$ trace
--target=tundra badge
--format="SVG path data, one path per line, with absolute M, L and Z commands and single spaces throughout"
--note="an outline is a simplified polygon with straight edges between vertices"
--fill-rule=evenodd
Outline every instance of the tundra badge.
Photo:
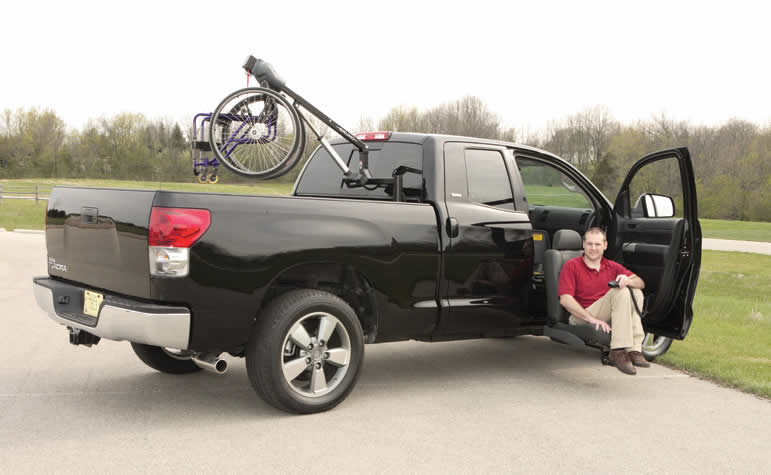
M 54 258 L 49 257 L 48 260 L 48 266 L 50 269 L 57 270 L 63 272 L 67 272 L 67 266 L 62 264 L 57 264 Z

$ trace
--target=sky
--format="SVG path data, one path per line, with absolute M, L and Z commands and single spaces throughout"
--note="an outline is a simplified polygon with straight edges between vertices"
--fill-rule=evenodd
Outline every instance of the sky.
M 506 126 L 536 134 L 550 123 L 598 104 L 606 105 L 615 119 L 629 123 L 661 115 L 699 125 L 717 125 L 735 117 L 771 126 L 771 5 L 767 2 L 688 2 L 648 0 L 644 2 L 542 1 L 363 1 L 304 2 L 294 1 L 174 1 L 88 2 L 47 2 L 14 1 L 4 3 L 0 33 L 0 110 L 37 107 L 53 109 L 72 129 L 82 129 L 89 120 L 125 112 L 141 113 L 150 119 L 178 121 L 184 127 L 197 112 L 211 112 L 223 97 L 247 83 L 241 65 L 249 54 L 270 62 L 290 87 L 348 129 L 355 130 L 362 117 L 376 121 L 397 105 L 407 105 L 423 110 L 470 95 L 479 96 Z

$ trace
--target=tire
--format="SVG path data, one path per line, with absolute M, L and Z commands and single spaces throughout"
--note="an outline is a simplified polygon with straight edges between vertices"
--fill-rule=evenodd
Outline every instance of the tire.
M 646 333 L 642 347 L 642 352 L 645 358 L 649 361 L 653 361 L 658 357 L 667 352 L 673 342 L 672 338 L 654 335 L 650 333 Z
M 358 378 L 364 355 L 364 340 L 361 325 L 353 309 L 339 297 L 319 290 L 304 289 L 287 292 L 268 304 L 254 328 L 246 352 L 246 367 L 251 384 L 255 390 L 268 404 L 287 412 L 302 414 L 323 412 L 336 406 L 344 400 L 353 389 Z
M 201 370 L 190 358 L 181 354 L 176 354 L 172 351 L 160 347 L 131 342 L 133 350 L 140 360 L 150 367 L 160 372 L 172 374 L 187 374 L 197 372 Z
M 217 159 L 231 171 L 241 176 L 258 179 L 270 179 L 283 175 L 292 169 L 300 159 L 305 146 L 305 131 L 297 111 L 283 96 L 269 89 L 261 88 L 245 88 L 234 92 L 225 98 L 217 107 L 211 117 L 209 133 L 210 145 Z

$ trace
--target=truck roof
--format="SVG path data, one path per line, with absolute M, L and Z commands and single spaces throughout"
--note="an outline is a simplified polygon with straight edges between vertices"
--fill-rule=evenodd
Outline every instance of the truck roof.
M 552 153 L 532 146 L 511 142 L 493 139 L 442 134 L 417 133 L 409 132 L 392 132 L 389 141 L 422 144 L 429 140 L 433 139 L 440 143 L 458 141 L 494 145 L 531 151 L 540 154 L 548 155 L 561 160 L 561 158 Z M 337 137 L 329 141 L 334 144 L 348 143 L 341 137 Z

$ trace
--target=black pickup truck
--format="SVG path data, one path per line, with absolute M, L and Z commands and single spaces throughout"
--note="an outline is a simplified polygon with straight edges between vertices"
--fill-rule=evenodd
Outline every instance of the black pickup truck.
M 397 167 L 409 167 L 401 189 L 349 186 L 326 150 L 318 148 L 299 176 L 290 197 L 160 191 L 56 187 L 50 195 L 45 225 L 49 276 L 34 278 L 36 300 L 52 319 L 68 328 L 71 343 L 93 345 L 101 338 L 130 342 L 139 358 L 155 370 L 183 375 L 204 368 L 223 373 L 228 365 L 222 353 L 244 358 L 252 386 L 269 404 L 294 413 L 325 411 L 341 402 L 353 389 L 363 360 L 364 344 L 406 340 L 432 341 L 542 334 L 560 342 L 605 347 L 609 338 L 588 326 L 570 326 L 555 291 L 560 262 L 581 250 L 577 235 L 593 225 L 606 229 L 609 245 L 606 254 L 640 275 L 646 281 L 646 353 L 651 359 L 687 334 L 692 318 L 692 303 L 700 265 L 701 242 L 692 165 L 686 148 L 666 150 L 642 158 L 632 167 L 613 204 L 570 163 L 548 152 L 517 144 L 464 137 L 403 133 L 361 134 L 369 147 L 372 175 L 389 176 Z M 338 140 L 332 147 L 355 169 L 357 153 L 351 144 Z

